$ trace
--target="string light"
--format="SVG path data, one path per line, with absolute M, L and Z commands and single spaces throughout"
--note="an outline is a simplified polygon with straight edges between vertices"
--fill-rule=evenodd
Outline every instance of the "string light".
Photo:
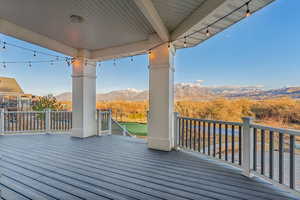
M 0 45 L 2 42 L 2 49 L 7 49 L 7 47 L 8 45 L 14 47 L 24 50 L 32 52 L 34 57 L 37 57 L 38 55 L 38 53 L 44 55 L 55 57 L 57 63 L 58 62 L 63 61 L 63 58 L 65 58 L 65 62 L 69 65 L 70 65 L 70 61 L 71 57 L 62 57 L 57 55 L 53 55 L 48 53 L 42 52 L 35 50 L 23 47 L 10 43 L 9 43 L 5 41 L 0 41 Z M 1 63 L 6 67 L 7 65 L 7 63 L 16 64 L 22 64 L 27 63 L 29 66 L 30 68 L 32 65 L 32 63 L 49 63 L 50 65 L 54 65 L 54 61 L 52 58 L 51 60 L 47 60 L 33 61 L 4 61 L 0 62 Z
M 32 63 L 30 64 L 39 63 L 49 63 L 49 65 L 52 61 L 54 64 L 54 60 L 42 60 L 36 61 L 28 60 L 26 61 L 0 61 L 0 63 L 13 64 L 27 64 Z M 59 62 L 66 62 L 64 61 L 60 61 L 62 60 L 58 61 Z
M 99 67 L 101 67 L 101 61 L 99 61 L 98 66 Z
M 40 51 L 37 51 L 37 50 L 24 47 L 14 44 L 4 41 L 1 41 L 0 43 L 4 44 L 3 45 L 2 48 L 4 49 L 8 46 L 10 46 L 21 49 L 23 50 L 32 52 L 34 56 L 35 55 L 40 54 L 49 56 L 54 57 L 65 58 L 62 56 L 54 55 L 52 54 Z
M 251 11 L 250 13 L 249 5 L 250 1 L 246 3 L 247 10 L 245 16 L 246 17 L 252 16 L 251 15 Z
M 172 42 L 178 41 L 182 41 L 183 38 L 184 40 L 184 48 L 188 47 L 187 43 L 187 39 L 191 36 L 198 33 L 204 33 L 202 32 L 206 30 L 206 35 L 207 37 L 211 36 L 211 32 L 209 31 L 209 27 L 210 27 L 226 18 L 230 16 L 236 12 L 241 10 L 242 9 L 247 8 L 245 15 L 245 17 L 249 17 L 252 14 L 250 10 L 249 5 L 252 0 L 249 0 L 249 1 L 236 8 L 230 12 L 223 16 L 217 19 L 213 22 L 205 27 L 202 28 L 190 33 L 190 34 L 183 36 L 185 37 L 180 37 L 172 41 L 168 41 L 168 48 L 170 48 Z M 0 45 L 1 43 L 3 44 L 2 48 L 5 49 L 7 48 L 7 45 L 33 52 L 33 56 L 37 56 L 37 53 L 54 57 L 55 58 L 57 62 L 61 61 L 66 63 L 69 67 L 71 65 L 70 61 L 74 62 L 74 58 L 70 57 L 63 57 L 55 55 L 48 53 L 38 51 L 27 48 L 13 44 L 5 42 L 6 41 L 0 41 Z M 47 63 L 54 64 L 54 60 L 52 59 L 53 60 L 43 61 L 29 61 L 30 65 L 31 67 L 33 63 Z M 7 63 L 25 63 L 25 61 L 16 61 L 4 62 L 3 60 L 3 67 L 6 67 Z M 166 43 L 167 42 L 163 42 L 161 43 L 156 45 L 152 47 L 148 50 L 148 54 L 151 55 L 151 50 L 161 45 Z M 113 65 L 116 66 L 116 59 L 113 60 Z M 133 56 L 130 56 L 130 59 L 132 63 L 133 61 Z M 134 55 L 141 55 L 145 53 L 143 53 L 142 53 Z M 98 66 L 101 66 L 100 62 Z M 87 65 L 87 61 L 85 64 Z
M 208 28 L 214 25 L 228 17 L 244 8 L 246 5 L 247 7 L 247 11 L 246 15 L 249 16 L 251 15 L 250 8 L 249 10 L 249 5 L 252 0 L 249 0 L 249 1 L 234 9 L 230 12 L 223 16 L 217 19 L 210 24 L 209 24 L 205 27 L 199 29 L 195 31 L 190 33 L 191 34 L 186 35 L 182 38 L 183 37 L 180 37 L 172 41 L 172 42 L 179 41 L 183 39 L 184 39 L 184 48 L 188 47 L 187 42 L 188 37 L 192 36 L 196 34 L 201 33 L 206 30 L 206 34 L 208 37 L 211 36 L 211 33 Z M 152 47 L 148 50 L 150 50 L 159 46 L 163 44 L 165 44 L 165 42 L 164 42 L 162 43 L 161 43 Z
M 249 1 L 236 8 L 230 12 L 223 16 L 217 19 L 210 24 L 205 27 L 199 29 L 187 35 L 186 35 L 183 37 L 178 38 L 173 41 L 173 42 L 176 41 L 184 39 L 186 41 L 187 38 L 194 35 L 202 32 L 206 30 L 207 32 L 207 28 L 212 26 L 225 19 L 226 18 L 239 11 L 246 6 L 250 4 L 249 3 L 253 0 L 249 0 Z M 250 11 L 249 9 L 249 12 L 251 15 Z M 186 44 L 186 43 L 187 42 L 183 43 Z M 187 46 L 185 45 L 184 45 L 185 47 Z M 157 46 L 159 46 L 158 44 Z

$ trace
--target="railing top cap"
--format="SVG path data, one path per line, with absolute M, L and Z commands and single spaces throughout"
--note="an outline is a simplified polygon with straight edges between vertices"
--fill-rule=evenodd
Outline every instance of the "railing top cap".
M 252 122 L 254 118 L 249 116 L 245 116 L 247 117 L 242 117 L 243 122 L 248 124 L 252 123 Z
M 254 118 L 250 116 L 246 116 L 241 118 L 244 120 L 253 120 Z

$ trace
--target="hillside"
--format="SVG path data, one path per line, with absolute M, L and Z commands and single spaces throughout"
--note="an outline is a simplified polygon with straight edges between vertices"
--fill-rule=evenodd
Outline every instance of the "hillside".
M 254 99 L 267 99 L 280 97 L 284 96 L 288 96 L 292 98 L 300 98 L 300 87 L 288 87 L 276 89 L 266 90 L 261 86 L 204 86 L 197 82 L 195 83 L 179 83 L 175 85 L 175 96 L 176 100 L 190 100 L 194 101 L 205 100 L 209 100 L 217 97 L 234 98 L 242 98 L 244 97 Z M 119 90 L 113 91 L 106 93 L 97 93 L 97 101 L 143 101 L 148 99 L 148 90 L 125 89 L 127 90 Z M 59 101 L 71 101 L 73 95 L 69 92 L 65 92 L 56 96 Z

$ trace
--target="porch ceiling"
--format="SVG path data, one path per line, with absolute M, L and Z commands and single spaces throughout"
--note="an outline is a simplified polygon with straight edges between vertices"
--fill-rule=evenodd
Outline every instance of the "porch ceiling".
M 174 40 L 182 37 L 205 26 L 228 13 L 249 0 L 133 0 L 42 0 L 0 0 L 0 32 L 67 54 L 73 56 L 76 54 L 77 49 L 86 49 L 91 50 L 91 57 L 95 59 L 100 58 L 108 58 L 140 53 L 163 41 Z M 211 27 L 211 32 L 214 34 L 219 32 L 238 21 L 244 16 L 245 8 L 224 20 L 215 26 Z M 250 9 L 253 12 L 263 7 L 274 0 L 253 0 L 250 4 Z M 193 46 L 198 44 L 207 39 L 203 33 L 199 33 L 188 41 L 189 46 Z M 71 23 L 70 15 L 77 15 L 83 18 L 82 23 Z M 183 48 L 183 40 L 174 42 L 175 47 L 179 48 Z M 29 37 L 27 31 L 34 33 L 41 37 Z M 120 49 L 120 47 L 128 47 L 129 44 L 129 48 Z M 57 45 L 52 45 L 54 41 Z

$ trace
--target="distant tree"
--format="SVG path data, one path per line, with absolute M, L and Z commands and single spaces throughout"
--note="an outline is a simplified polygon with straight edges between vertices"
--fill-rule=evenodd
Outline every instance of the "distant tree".
M 34 102 L 33 109 L 35 111 L 42 111 L 46 109 L 57 110 L 64 110 L 64 105 L 57 101 L 57 99 L 52 95 L 48 95 L 46 96 L 40 97 Z

